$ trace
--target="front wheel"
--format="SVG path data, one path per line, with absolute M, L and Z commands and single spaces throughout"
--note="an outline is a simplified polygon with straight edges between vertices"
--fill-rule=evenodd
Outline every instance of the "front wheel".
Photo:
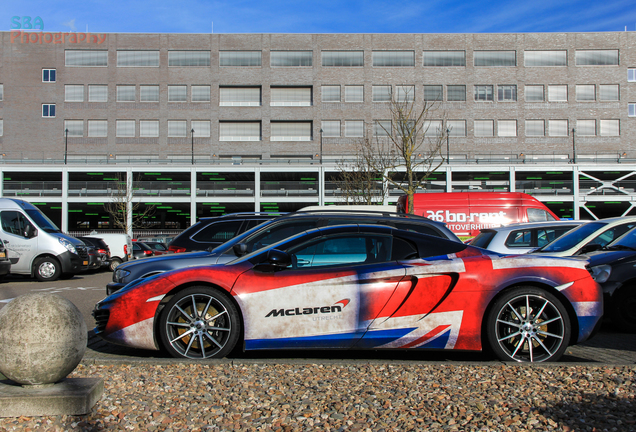
M 109 267 L 110 271 L 115 271 L 115 269 L 123 262 L 118 258 L 112 258 L 110 262 Z
M 163 345 L 173 357 L 183 357 L 193 359 L 221 358 L 227 355 L 235 346 L 239 338 L 241 325 L 238 311 L 230 299 L 222 292 L 214 288 L 198 286 L 189 288 L 178 293 L 168 302 L 161 314 L 159 322 L 159 331 Z
M 553 295 L 543 290 L 532 287 L 518 287 L 507 292 L 496 300 L 489 312 L 486 324 L 486 335 L 489 346 L 498 358 L 504 361 L 531 362 L 557 361 L 565 352 L 570 338 L 571 326 L 567 312 L 561 302 Z
M 58 260 L 54 258 L 50 257 L 41 257 L 36 260 L 34 264 L 34 274 L 38 281 L 46 282 L 47 281 L 54 281 L 58 279 L 61 275 L 61 266 Z

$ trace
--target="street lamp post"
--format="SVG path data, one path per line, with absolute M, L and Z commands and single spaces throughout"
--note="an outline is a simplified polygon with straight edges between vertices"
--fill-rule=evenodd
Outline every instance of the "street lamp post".
M 191 162 L 193 166 L 194 164 L 194 132 L 195 132 L 193 128 L 191 130 L 191 149 L 192 160 Z
M 67 164 L 67 160 L 68 142 L 68 135 L 69 131 L 67 127 L 65 130 L 65 147 L 64 162 L 65 166 Z
M 448 127 L 446 130 L 447 137 L 446 135 L 447 147 L 446 163 L 449 164 L 449 148 L 450 150 L 449 141 L 450 130 Z
M 575 164 L 576 164 L 576 153 L 575 134 L 575 128 L 572 128 L 572 136 L 573 154 L 572 163 Z

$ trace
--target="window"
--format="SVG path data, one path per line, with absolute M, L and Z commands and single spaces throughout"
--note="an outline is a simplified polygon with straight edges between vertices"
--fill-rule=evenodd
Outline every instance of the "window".
M 474 51 L 474 66 L 478 67 L 482 66 L 487 67 L 516 66 L 516 51 Z
M 322 51 L 322 67 L 360 67 L 364 66 L 364 51 Z
M 116 120 L 116 137 L 135 137 L 135 120 Z
M 307 245 L 302 246 L 290 252 L 294 255 L 299 269 L 333 266 L 350 266 L 355 264 L 387 262 L 391 259 L 390 255 L 392 247 L 392 238 L 387 236 L 352 235 L 344 237 L 328 237 L 319 239 Z
M 396 92 L 395 94 L 396 102 L 413 102 L 415 99 L 415 86 L 401 85 L 403 86 L 396 86 Z
M 525 85 L 525 98 L 526 102 L 544 102 L 544 86 L 540 85 Z
M 261 87 L 220 87 L 220 106 L 261 106 Z
M 64 120 L 64 134 L 68 129 L 68 137 L 83 137 L 84 133 L 83 120 Z
M 606 66 L 619 65 L 619 50 L 576 50 L 575 54 L 576 64 L 578 66 Z
M 187 136 L 187 124 L 186 120 L 168 120 L 168 137 L 178 137 L 183 138 Z
M 88 120 L 88 137 L 107 137 L 107 133 L 108 129 L 107 124 L 107 120 Z
M 599 85 L 599 101 L 619 101 L 619 84 L 614 84 L 612 85 Z
M 447 85 L 447 101 L 466 101 L 466 85 Z
M 15 211 L 1 211 L 1 223 L 3 231 L 9 233 L 23 236 L 25 232 L 27 226 L 31 225 L 29 221 L 21 212 Z
M 474 98 L 475 96 L 475 101 L 493 101 L 493 85 L 475 85 L 474 88 L 475 93 Z
M 498 93 L 498 102 L 512 102 L 517 100 L 517 85 L 497 85 Z
M 322 136 L 325 137 L 340 137 L 340 120 L 327 120 L 321 122 Z
M 532 120 L 525 120 L 525 135 L 528 137 L 541 137 L 545 136 L 545 120 L 538 120 L 534 119 Z
M 548 85 L 548 102 L 567 102 L 568 98 L 568 93 L 567 85 Z
M 340 86 L 326 85 L 321 87 L 322 97 L 322 102 L 341 102 Z
M 88 102 L 108 102 L 108 85 L 88 85 Z
M 517 120 L 498 120 L 497 123 L 498 137 L 517 137 Z
M 204 243 L 218 241 L 222 243 L 235 237 L 239 232 L 243 220 L 238 220 L 236 221 L 226 221 L 213 223 L 200 230 L 192 238 L 194 241 Z
M 540 67 L 563 66 L 567 66 L 567 50 L 558 50 L 556 51 L 524 51 L 524 65 L 527 67 Z
M 595 85 L 576 85 L 575 90 L 576 88 L 576 101 L 595 101 Z
M 581 136 L 596 136 L 596 120 L 577 120 L 576 127 L 576 135 Z
M 207 85 L 191 85 L 191 102 L 211 102 L 211 86 Z
M 209 67 L 211 64 L 211 55 L 210 51 L 168 51 L 168 65 L 171 67 Z
M 474 120 L 474 133 L 475 137 L 494 137 L 494 120 Z
M 270 66 L 275 67 L 312 67 L 312 51 L 270 51 Z
M 158 85 L 140 85 L 140 102 L 159 102 L 159 95 L 160 93 Z
M 261 51 L 220 51 L 219 53 L 220 67 L 261 67 Z
M 364 102 L 364 87 L 361 85 L 346 85 L 345 88 L 345 102 L 352 103 L 360 103 Z
M 42 69 L 42 81 L 45 82 L 56 82 L 56 69 Z
M 604 136 L 608 137 L 615 136 L 620 136 L 620 129 L 619 120 L 600 120 L 600 136 Z
M 386 137 L 392 135 L 392 124 L 391 120 L 374 120 L 374 128 L 373 132 L 374 136 L 379 137 Z
M 568 120 L 548 120 L 548 132 L 549 136 L 569 136 L 568 125 Z
M 210 129 L 210 120 L 191 120 L 191 126 L 194 131 L 193 137 L 199 137 L 206 138 L 211 136 Z
M 373 85 L 372 88 L 372 98 L 373 102 L 391 102 L 391 86 L 387 85 Z
M 84 85 L 65 85 L 65 102 L 84 102 Z
M 187 85 L 168 85 L 168 102 L 187 102 Z
M 423 93 L 423 97 L 424 101 L 443 101 L 443 86 L 439 85 L 424 85 Z M 465 98 L 465 93 L 464 96 Z
M 634 68 L 630 68 L 626 71 L 628 71 L 628 82 L 636 82 L 636 69 Z
M 220 141 L 257 141 L 261 140 L 261 122 L 227 122 L 223 121 L 219 123 L 220 129 Z
M 636 103 L 629 103 L 628 106 L 628 116 L 631 117 L 636 117 Z
M 136 102 L 136 89 L 134 85 L 117 85 L 117 102 Z
M 438 67 L 461 66 L 466 66 L 466 58 L 465 51 L 423 51 L 423 67 Z
M 108 67 L 108 50 L 65 50 L 65 66 L 70 67 Z
M 140 120 L 139 124 L 140 128 L 140 137 L 159 137 L 159 120 Z
M 270 106 L 311 106 L 312 102 L 312 91 L 311 87 L 271 87 L 271 99 Z
M 271 134 L 270 141 L 310 141 L 312 137 L 312 124 L 310 121 L 302 122 L 294 122 L 272 121 L 271 124 Z
M 359 120 L 346 120 L 345 123 L 345 137 L 364 137 L 364 121 Z
M 42 117 L 46 117 L 51 118 L 55 117 L 55 104 L 42 104 Z
M 414 51 L 372 51 L 372 62 L 374 67 L 411 67 L 415 66 L 415 55 Z
M 466 137 L 466 120 L 447 120 L 446 127 L 450 130 L 449 137 Z
M 4 100 L 3 99 L 3 84 L 0 84 L 0 101 Z
M 159 51 L 133 51 L 117 50 L 117 67 L 159 67 Z
M 442 128 L 442 120 L 426 120 L 422 122 L 422 129 L 425 137 L 437 137 L 441 134 Z M 414 123 L 411 127 L 415 127 Z

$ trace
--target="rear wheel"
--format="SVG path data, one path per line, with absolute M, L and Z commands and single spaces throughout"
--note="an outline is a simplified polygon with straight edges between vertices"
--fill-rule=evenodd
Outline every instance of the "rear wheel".
M 553 295 L 543 290 L 532 287 L 518 287 L 507 292 L 496 300 L 488 315 L 486 327 L 486 336 L 489 345 L 498 358 L 504 361 L 535 362 L 556 361 L 562 356 L 566 349 L 570 338 L 571 326 L 567 312 L 561 302 Z
M 54 281 L 58 279 L 62 273 L 60 264 L 58 260 L 52 257 L 41 257 L 36 260 L 34 264 L 34 274 L 38 281 Z
M 217 358 L 222 358 L 232 351 L 239 338 L 241 325 L 237 309 L 230 299 L 222 292 L 213 288 L 200 286 L 189 288 L 178 293 L 168 302 L 162 312 L 159 323 L 160 336 L 164 347 L 174 357 L 182 357 L 194 359 Z

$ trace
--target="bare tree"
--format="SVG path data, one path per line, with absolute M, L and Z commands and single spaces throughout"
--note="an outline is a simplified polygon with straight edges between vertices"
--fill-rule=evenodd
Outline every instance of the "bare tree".
M 370 166 L 365 163 L 362 153 L 358 152 L 353 160 L 343 160 L 338 163 L 339 179 L 338 184 L 341 195 L 344 199 L 346 204 L 360 204 L 369 205 L 382 204 L 384 199 L 385 193 L 381 174 L 372 170 Z
M 392 98 L 388 106 L 390 119 L 375 122 L 372 137 L 368 137 L 360 142 L 358 152 L 360 163 L 365 172 L 378 173 L 387 186 L 399 189 L 408 196 L 408 213 L 413 213 L 413 196 L 418 188 L 425 186 L 427 180 L 445 161 L 442 148 L 448 132 L 444 126 L 444 115 L 433 117 L 438 110 L 434 103 L 425 101 L 419 106 L 407 92 L 402 92 L 400 99 Z
M 121 230 L 132 236 L 133 228 L 143 228 L 146 224 L 146 219 L 154 214 L 155 210 L 155 205 L 148 206 L 135 199 L 135 189 L 140 180 L 139 176 L 134 179 L 130 178 L 124 173 L 118 173 L 115 183 L 115 187 L 110 197 L 110 201 L 104 204 L 104 210 L 110 217 L 113 222 L 114 227 Z

